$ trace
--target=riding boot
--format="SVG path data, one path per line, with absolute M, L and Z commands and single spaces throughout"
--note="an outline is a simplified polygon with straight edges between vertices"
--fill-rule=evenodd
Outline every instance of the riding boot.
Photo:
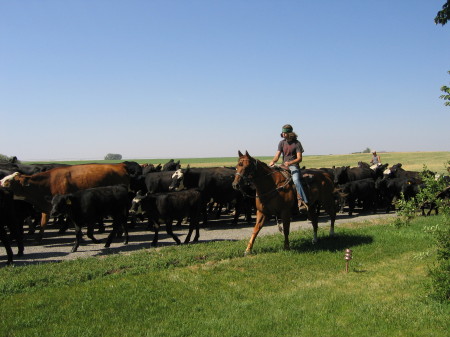
M 308 210 L 308 206 L 304 201 L 300 195 L 301 194 L 297 193 L 298 203 L 298 208 L 300 212 L 300 213 L 305 212 L 309 211 Z

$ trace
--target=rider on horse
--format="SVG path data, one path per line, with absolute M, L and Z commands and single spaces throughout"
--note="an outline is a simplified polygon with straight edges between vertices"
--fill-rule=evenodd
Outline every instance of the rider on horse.
M 297 134 L 293 132 L 293 127 L 289 124 L 287 124 L 282 127 L 281 137 L 284 138 L 279 142 L 277 151 L 269 166 L 273 166 L 278 160 L 283 153 L 283 163 L 291 172 L 292 178 L 297 190 L 298 207 L 301 212 L 308 210 L 307 198 L 302 186 L 299 164 L 302 160 L 302 154 L 304 150 L 301 143 L 297 139 Z

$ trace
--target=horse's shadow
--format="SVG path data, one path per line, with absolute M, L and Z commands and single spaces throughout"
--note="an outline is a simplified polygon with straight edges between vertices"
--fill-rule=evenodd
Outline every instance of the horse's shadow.
M 295 239 L 291 240 L 291 250 L 300 253 L 307 252 L 320 251 L 324 251 L 335 252 L 358 246 L 370 244 L 373 242 L 373 237 L 366 235 L 359 235 L 338 233 L 332 237 L 328 236 L 320 237 L 316 243 L 313 243 L 310 238 L 305 238 Z
M 373 237 L 366 235 L 357 235 L 343 233 L 339 234 L 335 234 L 333 237 L 327 236 L 319 237 L 317 242 L 313 244 L 311 237 L 293 238 L 290 239 L 290 247 L 289 251 L 297 253 L 303 253 L 323 251 L 334 252 L 340 252 L 346 249 L 358 246 L 370 244 L 373 242 Z M 276 252 L 281 250 L 279 246 L 275 247 L 271 247 L 261 247 L 258 249 L 261 253 Z

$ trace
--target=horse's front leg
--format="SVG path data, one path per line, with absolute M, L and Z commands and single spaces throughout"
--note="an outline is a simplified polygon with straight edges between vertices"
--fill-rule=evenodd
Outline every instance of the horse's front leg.
M 263 213 L 258 210 L 257 212 L 256 219 L 256 223 L 254 227 L 253 232 L 248 244 L 245 254 L 246 255 L 250 254 L 252 252 L 252 248 L 255 240 L 259 232 L 264 224 L 266 217 Z
M 290 216 L 283 218 L 283 225 L 284 243 L 284 248 L 285 250 L 289 250 L 290 248 L 289 238 L 290 228 Z
M 332 237 L 335 235 L 334 227 L 335 223 L 335 215 L 331 215 L 330 218 L 330 230 L 329 234 L 331 238 Z

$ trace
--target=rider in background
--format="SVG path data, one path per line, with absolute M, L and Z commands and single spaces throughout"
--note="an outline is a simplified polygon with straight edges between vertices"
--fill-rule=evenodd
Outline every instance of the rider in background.
M 293 132 L 293 127 L 289 124 L 287 124 L 282 127 L 281 137 L 284 138 L 279 142 L 277 151 L 269 166 L 273 166 L 278 160 L 283 153 L 283 165 L 287 166 L 291 172 L 292 178 L 297 190 L 298 205 L 299 211 L 305 211 L 308 209 L 307 202 L 307 198 L 302 186 L 299 164 L 302 160 L 302 154 L 304 150 L 301 143 L 297 139 L 297 134 Z
M 381 165 L 381 160 L 379 154 L 378 156 L 376 150 L 373 150 L 372 153 L 372 158 L 370 162 L 372 170 L 373 169 L 374 169 L 379 165 Z

